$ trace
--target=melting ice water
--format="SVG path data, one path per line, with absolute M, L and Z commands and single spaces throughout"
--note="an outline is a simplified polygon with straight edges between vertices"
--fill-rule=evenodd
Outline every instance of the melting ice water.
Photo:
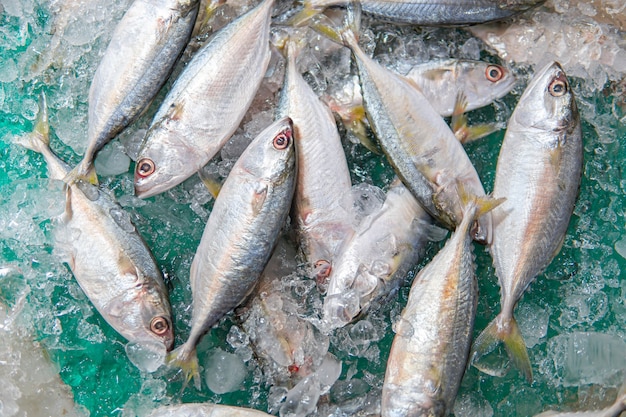
M 64 212 L 62 185 L 45 179 L 45 166 L 40 157 L 14 146 L 10 137 L 29 131 L 36 116 L 38 92 L 47 91 L 54 148 L 68 163 L 76 163 L 85 148 L 88 85 L 115 25 L 131 1 L 125 0 L 84 1 L 4 0 L 0 28 L 4 48 L 0 53 L 0 244 L 0 268 L 18 264 L 23 276 L 0 273 L 1 294 L 12 307 L 27 288 L 31 289 L 21 316 L 26 330 L 15 321 L 0 340 L 1 357 L 11 362 L 0 369 L 28 376 L 30 383 L 20 385 L 20 378 L 0 384 L 4 416 L 28 412 L 36 386 L 64 393 L 54 401 L 37 396 L 39 402 L 78 415 L 144 415 L 157 404 L 181 401 L 209 401 L 248 406 L 282 415 L 350 416 L 379 414 L 380 392 L 393 331 L 410 332 L 414 329 L 396 322 L 409 289 L 402 287 L 399 297 L 370 311 L 364 319 L 325 336 L 312 328 L 322 306 L 315 285 L 298 274 L 295 254 L 284 248 L 276 266 L 277 287 L 285 297 L 266 296 L 265 308 L 288 311 L 282 318 L 263 323 L 260 307 L 244 307 L 226 318 L 198 346 L 204 378 L 201 392 L 190 387 L 180 396 L 181 378 L 160 366 L 164 354 L 126 344 L 97 314 L 53 249 L 53 219 Z M 549 0 L 546 5 L 506 26 L 490 26 L 464 30 L 398 27 L 365 20 L 361 40 L 365 50 L 397 72 L 405 72 L 413 65 L 433 58 L 458 57 L 508 62 L 523 80 L 513 93 L 488 108 L 471 113 L 469 121 L 505 123 L 533 70 L 554 57 L 561 61 L 576 90 L 585 136 L 585 172 L 579 200 L 563 250 L 523 298 L 515 313 L 529 349 L 536 381 L 530 387 L 515 370 L 496 378 L 468 369 L 453 412 L 458 416 L 532 415 L 560 403 L 571 409 L 593 408 L 604 397 L 613 397 L 625 374 L 626 302 L 626 239 L 624 198 L 626 163 L 623 146 L 626 135 L 626 48 L 624 44 L 624 10 L 619 1 L 596 2 Z M 191 294 L 187 271 L 214 200 L 197 177 L 168 192 L 145 201 L 133 197 L 132 160 L 162 95 L 138 122 L 105 148 L 95 162 L 103 185 L 111 189 L 147 240 L 168 279 L 179 345 L 189 330 Z M 350 101 L 356 93 L 349 52 L 316 35 L 303 56 L 302 71 L 318 95 Z M 231 141 L 206 170 L 221 181 L 248 141 L 271 120 L 285 65 L 277 53 L 253 108 Z M 344 140 L 357 197 L 355 224 L 383 202 L 385 189 L 394 175 L 383 157 L 368 152 L 346 132 Z M 488 254 L 475 247 L 481 291 L 476 329 L 481 330 L 498 312 L 499 292 Z M 493 186 L 493 174 L 502 131 L 466 147 L 488 191 Z M 291 332 L 280 339 L 262 339 L 276 365 L 260 357 L 255 330 L 270 328 L 270 324 Z M 228 3 L 210 24 L 218 28 L 249 7 L 248 1 Z M 291 356 L 275 344 L 277 340 L 299 343 Z M 59 373 L 81 406 L 74 408 L 65 386 L 54 376 Z M 48 352 L 58 369 L 41 359 L 42 347 Z M 423 266 L 443 242 L 432 243 Z M 193 52 L 191 47 L 182 58 L 187 61 Z

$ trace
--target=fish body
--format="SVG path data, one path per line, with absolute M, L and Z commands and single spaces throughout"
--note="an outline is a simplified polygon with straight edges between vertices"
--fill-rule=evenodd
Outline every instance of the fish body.
M 148 197 L 172 188 L 198 171 L 216 154 L 235 131 L 249 108 L 268 67 L 270 57 L 269 32 L 273 0 L 266 0 L 214 34 L 197 52 L 176 81 L 155 115 L 140 149 L 135 170 L 135 192 L 140 197 Z
M 508 18 L 543 3 L 545 0 L 436 0 L 376 0 L 362 2 L 363 11 L 380 19 L 391 22 L 428 26 L 464 26 L 489 22 Z
M 198 12 L 199 0 L 135 0 L 116 27 L 111 40 L 96 70 L 89 90 L 88 131 L 89 142 L 83 159 L 77 168 L 78 176 L 87 176 L 97 152 L 138 117 L 151 102 L 166 81 L 189 39 Z
M 288 115 L 293 121 L 297 139 L 298 173 L 292 213 L 293 220 L 304 256 L 319 281 L 327 278 L 338 250 L 348 236 L 352 234 L 351 215 L 345 205 L 346 197 L 351 195 L 351 180 L 347 162 L 335 121 L 329 108 L 323 104 L 298 71 L 296 64 L 297 48 L 296 41 L 287 41 L 288 65 L 278 111 L 279 115 Z
M 358 67 L 363 94 L 364 105 L 373 129 L 383 150 L 398 176 L 426 210 L 441 223 L 452 230 L 461 222 L 462 210 L 457 187 L 460 182 L 472 195 L 481 196 L 485 194 L 481 181 L 474 167 L 462 146 L 441 116 L 437 114 L 424 95 L 403 77 L 393 73 L 366 55 L 360 47 L 352 29 L 342 32 L 343 41 L 352 51 Z M 478 225 L 473 235 L 476 240 L 486 243 L 491 242 L 491 215 L 488 213 L 477 220 Z
M 192 327 L 187 341 L 172 353 L 171 362 L 180 366 L 191 376 L 197 377 L 196 345 L 204 334 L 227 313 L 240 304 L 253 288 L 270 257 L 273 248 L 288 214 L 295 186 L 296 160 L 293 129 L 289 118 L 283 118 L 268 127 L 255 138 L 234 165 L 216 200 L 191 266 L 190 277 L 193 299 Z
M 464 111 L 470 111 L 487 105 L 509 93 L 516 83 L 516 78 L 508 69 L 502 66 L 482 61 L 468 60 L 446 59 L 415 65 L 405 76 L 415 83 L 434 108 L 441 116 L 448 117 L 453 115 L 459 94 L 465 98 L 467 105 Z
M 413 195 L 399 180 L 389 189 L 385 202 L 379 210 L 363 220 L 360 227 L 352 238 L 345 243 L 337 259 L 329 278 L 328 290 L 324 300 L 323 320 L 329 328 L 338 328 L 350 322 L 367 309 L 376 300 L 380 300 L 398 288 L 403 278 L 418 261 L 429 238 L 429 230 L 433 229 L 431 216 L 421 207 Z
M 504 1 L 498 0 L 365 0 L 360 2 L 364 12 L 380 20 L 395 23 L 408 24 L 424 26 L 467 26 L 505 19 L 528 10 L 544 2 L 546 0 L 508 0 Z M 312 14 L 312 10 L 322 10 L 327 7 L 347 4 L 347 0 L 309 0 L 305 5 L 305 11 L 294 21 L 299 23 Z
M 469 232 L 476 217 L 482 210 L 489 210 L 488 204 L 472 200 L 466 205 L 465 218 L 445 245 L 431 261 L 418 273 L 413 282 L 406 305 L 396 326 L 396 334 L 392 343 L 383 384 L 381 410 L 381 417 L 420 416 L 447 416 L 451 411 L 466 365 L 471 343 L 478 293 L 472 244 Z
M 493 196 L 497 198 L 506 198 L 505 202 L 493 212 L 494 236 L 490 249 L 501 290 L 501 312 L 476 341 L 476 350 L 499 339 L 503 340 L 512 359 L 528 379 L 533 379 L 526 350 L 513 315 L 514 308 L 531 282 L 544 270 L 561 248 L 570 220 L 581 181 L 583 156 L 581 126 L 575 98 L 563 69 L 555 61 L 537 72 L 521 97 L 510 119 L 497 162 Z
M 130 216 L 106 192 L 91 184 L 80 180 L 66 186 L 66 209 L 61 223 L 56 230 L 57 247 L 67 258 L 67 262 L 80 287 L 105 320 L 119 333 L 130 342 L 158 346 L 170 350 L 174 341 L 168 292 L 159 269 L 149 249 L 131 221 Z M 48 165 L 49 175 L 52 179 L 63 180 L 69 172 L 69 167 L 49 149 L 47 133 L 35 131 L 21 142 L 28 148 L 42 153 Z M 40 111 L 46 113 L 44 103 Z
M 175 405 L 162 406 L 152 411 L 148 417 L 265 417 L 270 417 L 271 415 L 257 410 L 241 407 L 204 403 L 188 403 Z

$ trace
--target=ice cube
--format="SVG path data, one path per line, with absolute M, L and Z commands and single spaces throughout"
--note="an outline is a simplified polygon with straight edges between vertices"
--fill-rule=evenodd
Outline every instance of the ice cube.
M 303 379 L 287 393 L 285 401 L 279 411 L 280 417 L 304 417 L 315 410 L 321 391 L 319 378 L 314 374 Z
M 95 165 L 97 173 L 104 176 L 112 176 L 122 174 L 128 172 L 130 164 L 130 158 L 126 155 L 124 146 L 117 141 L 112 141 L 99 152 L 95 161 Z
M 470 393 L 465 393 L 458 396 L 454 404 L 454 413 L 455 417 L 491 417 L 494 415 L 494 411 L 489 403 L 480 392 L 472 392 Z
M 126 353 L 130 361 L 139 369 L 143 372 L 151 373 L 156 371 L 164 362 L 166 351 L 165 347 L 159 344 L 137 343 L 128 343 L 125 347 Z
M 205 371 L 205 380 L 210 390 L 217 394 L 222 394 L 236 391 L 241 388 L 243 382 L 247 375 L 247 370 L 243 361 L 238 355 L 221 350 L 218 348 L 212 351 L 208 357 L 204 365 Z
M 626 357 L 624 353 L 626 349 L 626 342 L 620 337 L 606 333 L 592 332 L 574 332 L 559 334 L 548 341 L 547 353 L 552 362 L 547 372 L 556 375 L 563 386 L 579 386 L 587 384 L 607 384 L 612 376 L 626 368 Z

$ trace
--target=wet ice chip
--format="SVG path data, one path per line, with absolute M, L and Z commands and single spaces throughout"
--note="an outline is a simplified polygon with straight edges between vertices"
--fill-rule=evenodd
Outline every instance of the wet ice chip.
M 617 253 L 621 256 L 626 259 L 626 236 L 623 236 L 621 239 L 615 242 L 614 247 Z
M 315 410 L 321 391 L 320 386 L 320 382 L 317 376 L 314 374 L 303 379 L 287 393 L 286 399 L 279 411 L 280 417 L 304 417 Z
M 335 356 L 328 352 L 325 356 L 323 361 L 320 365 L 316 372 L 317 376 L 318 376 L 322 392 L 322 393 L 326 393 L 339 377 L 341 373 L 342 367 L 342 362 L 338 360 Z
M 166 350 L 163 344 L 137 343 L 128 343 L 125 347 L 126 354 L 131 362 L 141 371 L 151 373 L 156 371 L 164 362 Z
M 379 339 L 377 332 L 375 328 L 371 322 L 367 320 L 359 320 L 350 328 L 349 333 L 352 340 L 354 344 L 358 347 L 361 352 L 364 352 L 369 347 L 370 343 L 375 342 Z
M 94 163 L 95 165 L 96 171 L 99 175 L 108 176 L 114 176 L 128 172 L 130 164 L 130 159 L 126 154 L 123 146 L 118 141 L 114 141 L 105 146 L 97 155 L 97 157 Z
M 472 392 L 458 396 L 454 404 L 454 413 L 455 417 L 493 417 L 494 411 L 489 403 L 480 392 Z
M 576 332 L 568 334 L 561 334 L 549 340 L 547 350 L 555 369 L 546 369 L 550 374 L 554 374 L 560 379 L 563 386 L 580 386 L 588 384 L 606 384 L 612 376 L 626 368 L 626 357 L 624 353 L 626 349 L 626 342 L 617 336 L 598 332 Z
M 352 190 L 353 211 L 355 225 L 358 225 L 364 218 L 380 209 L 385 201 L 385 193 L 378 187 L 366 183 L 363 183 L 352 186 Z
M 531 348 L 540 342 L 540 340 L 546 336 L 547 332 L 550 315 L 550 312 L 533 303 L 525 302 L 518 307 L 516 315 L 519 326 L 524 338 L 525 343 L 528 348 Z
M 205 371 L 205 380 L 209 389 L 216 394 L 222 394 L 232 392 L 238 390 L 242 385 L 247 374 L 247 370 L 245 365 L 241 358 L 235 354 L 224 351 L 218 348 L 213 351 L 208 357 L 204 365 Z
M 330 328 L 341 327 L 352 320 L 360 311 L 360 303 L 359 296 L 353 291 L 351 290 L 344 293 L 331 295 L 327 296 L 324 302 L 324 321 Z

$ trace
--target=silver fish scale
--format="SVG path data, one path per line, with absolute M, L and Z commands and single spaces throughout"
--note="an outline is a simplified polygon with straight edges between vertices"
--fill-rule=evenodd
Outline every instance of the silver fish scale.
M 416 414 L 418 410 L 428 415 L 447 416 L 453 405 L 465 369 L 470 347 L 478 296 L 478 289 L 474 272 L 475 266 L 468 229 L 473 220 L 473 216 L 468 216 L 438 254 L 416 276 L 397 327 L 389 357 L 383 388 L 381 416 L 386 417 Z
M 99 64 L 91 84 L 89 95 L 89 145 L 84 157 L 89 161 L 96 152 L 130 123 L 134 121 L 155 96 L 167 79 L 190 37 L 198 10 L 199 0 L 191 1 L 168 0 L 157 2 L 148 2 L 144 0 L 136 0 L 118 25 L 104 56 Z M 129 35 L 134 37 L 133 42 L 128 42 Z
M 290 49 L 287 70 L 277 113 L 283 117 L 288 115 L 292 118 L 297 134 L 297 150 L 298 166 L 297 181 L 293 207 L 294 222 L 298 231 L 301 248 L 306 258 L 312 265 L 319 260 L 332 261 L 337 254 L 338 249 L 346 238 L 352 234 L 351 217 L 342 204 L 351 191 L 351 178 L 345 154 L 333 115 L 330 110 L 313 91 L 298 71 L 295 59 L 295 52 Z
M 395 168 L 396 173 L 428 212 L 436 217 L 438 212 L 432 199 L 433 189 L 429 181 L 416 166 L 406 156 L 407 152 L 403 147 L 395 126 L 388 114 L 385 103 L 381 99 L 381 95 L 375 81 L 369 77 L 369 68 L 357 57 L 364 103 L 369 112 L 377 115 L 371 118 L 372 124 L 380 144 L 388 156 L 389 163 Z
M 252 142 L 236 163 L 223 186 L 213 208 L 191 267 L 190 275 L 193 297 L 193 313 L 191 333 L 184 347 L 194 347 L 199 338 L 225 314 L 241 302 L 258 279 L 269 258 L 279 232 L 286 219 L 294 192 L 296 161 L 293 141 L 287 150 L 277 151 L 271 145 L 274 134 L 279 132 L 277 126 L 286 127 L 285 118 L 269 127 Z
M 422 25 L 448 25 L 452 26 L 473 24 L 502 19 L 513 15 L 529 7 L 520 8 L 512 7 L 508 8 L 502 7 L 495 7 L 499 2 L 492 0 L 474 0 L 470 1 L 448 0 L 437 0 L 417 1 L 362 1 L 362 10 L 383 20 L 399 23 Z

